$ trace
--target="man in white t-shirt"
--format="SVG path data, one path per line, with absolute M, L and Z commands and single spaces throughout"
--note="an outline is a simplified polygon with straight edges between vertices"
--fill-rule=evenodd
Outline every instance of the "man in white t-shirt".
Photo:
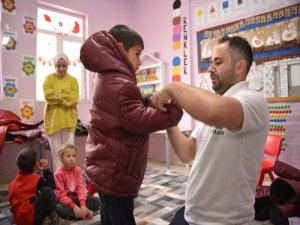
M 268 131 L 268 108 L 265 99 L 258 93 L 249 89 L 246 78 L 253 60 L 252 50 L 248 42 L 240 37 L 229 37 L 225 36 L 219 40 L 212 53 L 212 63 L 208 69 L 212 83 L 212 87 L 215 93 L 178 82 L 173 82 L 167 85 L 152 97 L 152 104 L 162 110 L 167 110 L 163 105 L 171 102 L 177 104 L 193 117 L 202 122 L 192 133 L 190 138 L 185 137 L 180 131 L 178 127 L 174 127 L 167 130 L 170 141 L 175 152 L 183 162 L 193 162 L 186 189 L 186 197 L 185 206 L 177 212 L 171 224 L 176 225 L 188 224 L 193 225 L 247 225 L 254 219 L 254 207 L 256 183 L 260 168 L 263 155 L 263 151 Z

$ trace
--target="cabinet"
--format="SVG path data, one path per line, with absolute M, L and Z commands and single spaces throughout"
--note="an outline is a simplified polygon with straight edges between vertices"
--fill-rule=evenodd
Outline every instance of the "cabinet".
M 140 89 L 142 93 L 148 96 L 151 95 L 156 91 L 160 90 L 163 86 L 164 85 L 165 67 L 164 63 L 159 59 L 147 53 L 141 56 L 141 63 L 142 63 L 139 69 L 136 73 L 137 85 Z

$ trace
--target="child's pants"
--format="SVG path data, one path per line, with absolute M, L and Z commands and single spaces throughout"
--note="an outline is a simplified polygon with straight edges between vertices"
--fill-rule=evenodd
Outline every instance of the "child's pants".
M 133 213 L 134 209 L 134 198 L 130 197 L 125 198 L 119 197 L 114 197 L 100 193 L 99 192 L 100 200 L 100 205 L 101 221 L 101 225 L 136 225 L 134 215 Z
M 59 217 L 60 217 L 67 220 L 75 220 L 76 218 L 73 209 L 69 206 L 65 204 L 59 202 L 56 207 L 56 211 Z M 94 211 L 98 211 L 100 207 L 100 201 L 98 197 L 86 197 L 86 206 L 89 210 Z M 80 207 L 78 200 L 73 202 L 75 203 L 75 204 Z
M 37 195 L 35 199 L 33 200 L 35 207 L 34 225 L 40 225 L 45 217 L 51 213 L 55 211 L 56 206 L 57 202 L 56 197 L 52 188 L 50 187 L 42 187 L 37 191 Z
M 55 172 L 61 165 L 60 159 L 59 159 L 58 155 L 58 151 L 61 146 L 65 144 L 74 144 L 74 133 L 71 132 L 70 129 L 66 128 L 52 134 L 48 136 L 48 139 L 51 150 L 52 168 L 52 172 L 55 173 Z

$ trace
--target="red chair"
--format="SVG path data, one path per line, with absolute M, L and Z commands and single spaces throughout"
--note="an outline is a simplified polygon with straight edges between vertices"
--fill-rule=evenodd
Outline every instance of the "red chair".
M 259 186 L 263 184 L 265 174 L 268 174 L 271 180 L 272 181 L 276 180 L 275 179 L 273 175 L 274 167 L 276 161 L 277 161 L 281 151 L 282 139 L 280 136 L 274 135 L 268 135 L 267 137 L 265 146 L 264 151 L 264 156 L 262 162 L 261 168 L 257 184 Z

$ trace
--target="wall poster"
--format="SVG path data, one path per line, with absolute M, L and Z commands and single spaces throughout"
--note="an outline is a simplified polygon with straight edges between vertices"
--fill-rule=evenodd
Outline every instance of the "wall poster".
M 248 41 L 252 47 L 254 54 L 254 61 L 258 64 L 268 61 L 284 58 L 289 58 L 297 56 L 300 56 L 300 37 L 299 33 L 300 29 L 300 4 L 296 4 L 288 7 L 243 19 L 227 24 L 216 27 L 214 27 L 197 32 L 198 62 L 198 69 L 199 73 L 205 72 L 210 65 L 212 50 L 218 38 L 225 35 L 233 36 L 238 35 L 243 37 L 248 40 Z

